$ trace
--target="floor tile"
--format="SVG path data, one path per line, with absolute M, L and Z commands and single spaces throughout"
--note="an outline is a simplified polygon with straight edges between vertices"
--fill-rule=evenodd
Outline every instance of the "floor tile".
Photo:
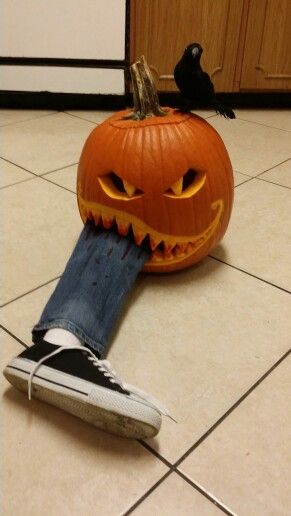
M 244 174 L 238 173 L 240 172 L 233 171 L 234 179 L 234 186 L 237 186 L 251 179 L 251 177 Z
M 191 112 L 201 117 L 206 119 L 211 117 L 216 116 L 216 112 L 213 110 L 194 110 Z
M 1 143 L 0 152 L 0 156 L 36 174 L 40 174 L 58 169 L 78 162 L 81 152 L 83 146 L 87 137 L 94 127 L 93 123 L 62 113 L 58 113 L 53 115 L 11 125 L 0 128 L 0 139 Z
M 0 126 L 2 126 L 19 122 L 43 117 L 56 113 L 55 111 L 41 110 L 32 110 L 10 109 L 4 109 L 0 111 Z
M 44 177 L 51 181 L 72 191 L 72 192 L 76 193 L 77 175 L 77 173 L 78 165 L 73 165 L 69 167 L 44 175 L 46 176 Z
M 133 294 L 132 301 L 115 334 L 115 338 L 109 354 L 110 360 L 128 382 L 139 386 L 162 401 L 178 423 L 165 418 L 159 438 L 152 446 L 171 462 L 176 460 L 214 424 L 289 347 L 291 299 L 289 295 L 214 260 L 208 259 L 198 266 L 183 272 L 166 276 L 147 276 Z
M 288 294 L 211 259 L 207 259 L 198 266 L 182 272 L 165 276 L 147 276 L 136 288 L 120 323 L 113 336 L 113 343 L 109 354 L 110 360 L 128 382 L 139 386 L 162 401 L 178 423 L 165 418 L 157 441 L 151 444 L 157 451 L 171 462 L 176 460 L 214 424 L 258 379 L 289 347 L 291 300 Z
M 113 330 L 108 357 L 113 366 L 124 380 L 138 386 L 161 400 L 178 423 L 165 418 L 157 440 L 147 442 L 169 460 L 174 462 L 218 420 L 258 379 L 288 349 L 288 337 L 291 332 L 290 312 L 291 308 L 290 295 L 209 258 L 198 266 L 175 274 L 141 276 L 128 299 L 117 325 Z M 45 286 L 2 308 L 2 324 L 19 338 L 30 344 L 30 331 L 39 318 L 42 310 L 57 282 Z
M 24 180 L 33 178 L 34 176 L 28 172 L 27 172 L 12 164 L 0 158 L 0 187 L 4 187 L 10 185 L 15 184 Z
M 90 110 L 74 110 L 65 112 L 73 116 L 81 118 L 85 120 L 93 122 L 97 124 L 101 123 L 107 118 L 108 118 L 115 113 L 114 111 L 110 111 Z
M 1 374 L 2 408 L 2 457 L 3 463 L 1 489 L 2 487 L 3 513 L 7 516 L 18 514 L 25 516 L 37 516 L 41 514 L 48 514 L 52 516 L 80 515 L 93 516 L 100 514 L 107 516 L 117 516 L 134 503 L 156 482 L 166 473 L 167 467 L 135 440 L 128 440 L 107 434 L 60 410 L 35 400 L 29 401 L 24 393 L 19 392 L 9 385 Z M 1 340 L 1 370 L 11 358 L 23 349 L 15 340 L 2 331 Z
M 178 423 L 164 417 L 161 431 L 156 439 L 147 441 L 150 446 L 173 463 L 194 443 L 284 354 L 289 346 L 291 303 L 287 293 L 218 261 L 222 260 L 286 289 L 291 288 L 290 251 L 290 189 L 291 152 L 290 115 L 285 111 L 244 110 L 235 110 L 239 120 L 228 122 L 211 111 L 194 111 L 215 126 L 222 136 L 231 156 L 235 173 L 236 196 L 231 224 L 222 244 L 214 252 L 218 260 L 210 258 L 188 270 L 166 275 L 140 275 L 130 295 L 112 335 L 108 358 L 122 378 L 154 395 L 166 405 Z M 0 191 L 1 221 L 6 240 L 0 247 L 5 261 L 3 303 L 36 289 L 2 308 L 2 324 L 26 344 L 31 345 L 31 330 L 58 281 L 50 281 L 61 274 L 82 228 L 75 195 L 59 187 L 75 191 L 77 164 L 87 134 L 111 112 L 81 111 L 67 113 L 3 110 L 0 114 L 0 135 L 3 157 L 38 174 L 50 172 L 40 179 L 0 158 L 3 185 L 12 185 Z M 5 514 L 38 515 L 46 506 L 49 514 L 120 515 L 135 503 L 167 470 L 166 466 L 137 443 L 110 436 L 68 415 L 34 400 L 30 403 L 1 377 L 3 396 L 2 422 L 5 438 L 2 456 L 7 467 L 0 483 L 4 493 Z M 287 498 L 287 430 L 286 382 L 285 360 L 181 465 L 185 474 L 209 493 L 241 516 L 287 514 L 284 509 L 291 505 Z M 221 511 L 179 476 L 173 473 L 133 512 L 143 514 L 197 514 L 216 514 Z M 22 349 L 19 343 L 4 332 L 1 349 L 3 364 Z M 54 485 L 54 498 L 47 495 L 47 485 Z M 58 469 L 51 458 L 58 457 Z
M 236 114 L 238 118 L 244 120 L 254 122 L 281 129 L 291 131 L 291 110 L 285 109 L 237 109 Z
M 270 181 L 283 186 L 291 188 L 291 160 L 289 160 L 276 167 L 271 170 L 260 175 L 260 178 L 265 180 Z
M 3 211 L 2 222 L 4 226 L 4 242 L 2 246 L 3 255 L 4 285 L 2 292 L 1 303 L 4 303 L 58 276 L 62 271 L 81 230 L 82 224 L 78 211 L 76 196 L 69 192 L 40 178 L 36 178 L 1 190 L 1 207 Z
M 209 118 L 209 123 L 215 127 L 223 139 L 230 156 L 234 170 L 251 176 L 255 176 L 287 159 L 291 158 L 291 136 L 289 132 L 284 131 L 274 128 L 260 125 L 238 119 L 234 120 L 226 120 L 222 117 L 218 117 Z
M 173 473 L 163 481 L 158 488 L 157 488 L 132 512 L 136 516 L 154 516 L 152 515 L 167 516 L 222 516 L 223 512 L 219 509 L 210 501 L 201 494 L 187 482 L 175 473 Z
M 31 331 L 34 326 L 39 320 L 46 303 L 56 287 L 58 280 L 54 280 L 19 299 L 1 308 L 1 323 L 5 328 L 22 341 L 25 345 L 29 346 L 32 344 Z
M 223 241 L 223 245 L 219 245 L 212 253 L 212 255 L 226 262 L 242 269 L 287 290 L 291 290 L 291 269 L 290 265 L 291 245 L 291 194 L 290 190 L 277 185 L 255 179 L 251 181 L 241 185 L 235 191 L 235 204 L 230 224 Z
M 291 360 L 289 356 L 249 395 L 181 465 L 179 469 L 188 475 L 194 482 L 198 482 L 210 493 L 214 492 L 226 505 L 230 505 L 236 514 L 243 516 L 261 516 L 286 515 L 290 514 L 291 501 L 290 480 L 291 474 L 290 451 L 290 434 Z

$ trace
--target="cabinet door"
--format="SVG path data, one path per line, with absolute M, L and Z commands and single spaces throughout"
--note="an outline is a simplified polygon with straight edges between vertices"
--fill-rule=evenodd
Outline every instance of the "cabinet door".
M 283 90 L 291 89 L 291 0 L 250 0 L 244 53 L 240 85 L 240 89 Z
M 131 62 L 141 55 L 145 55 L 151 69 L 154 73 L 158 90 L 163 91 L 176 91 L 173 75 L 174 66 L 179 59 L 186 45 L 192 42 L 200 42 L 204 50 L 201 62 L 210 75 L 217 91 L 233 91 L 235 68 L 243 4 L 243 0 L 131 0 Z

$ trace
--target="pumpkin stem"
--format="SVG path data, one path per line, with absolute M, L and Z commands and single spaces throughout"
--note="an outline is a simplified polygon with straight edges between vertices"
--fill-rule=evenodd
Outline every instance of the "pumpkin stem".
M 139 120 L 153 116 L 165 116 L 166 112 L 160 106 L 157 92 L 151 73 L 144 56 L 143 56 L 130 66 L 131 80 L 132 78 L 134 109 L 132 113 L 124 118 L 130 119 Z

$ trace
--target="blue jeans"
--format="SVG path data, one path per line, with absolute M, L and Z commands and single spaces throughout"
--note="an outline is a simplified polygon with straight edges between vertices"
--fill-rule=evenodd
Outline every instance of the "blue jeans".
M 109 336 L 126 295 L 132 287 L 139 272 L 149 257 L 150 252 L 147 248 L 138 246 L 128 237 L 122 237 L 110 231 L 97 229 L 92 222 L 87 222 L 82 231 L 75 248 L 59 281 L 56 288 L 45 307 L 39 322 L 32 330 L 33 341 L 37 342 L 49 328 L 62 328 L 70 331 L 100 356 L 105 352 Z

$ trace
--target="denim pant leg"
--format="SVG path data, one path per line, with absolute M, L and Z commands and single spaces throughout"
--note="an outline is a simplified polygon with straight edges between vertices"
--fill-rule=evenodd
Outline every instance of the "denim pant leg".
M 45 331 L 51 328 L 62 328 L 70 331 L 96 351 L 101 356 L 105 351 L 109 335 L 113 327 L 122 303 L 133 284 L 138 274 L 149 257 L 148 249 L 135 245 L 130 238 L 120 236 L 110 231 L 99 231 L 91 222 L 87 222 L 84 227 L 74 250 L 68 262 L 64 272 L 46 306 L 37 325 L 32 329 L 33 341 L 36 342 L 44 335 Z

